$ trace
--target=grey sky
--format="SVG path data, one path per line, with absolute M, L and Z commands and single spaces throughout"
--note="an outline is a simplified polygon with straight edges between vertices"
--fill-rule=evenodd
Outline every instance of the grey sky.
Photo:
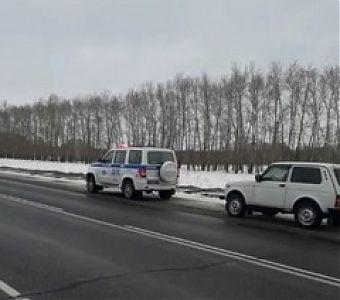
M 285 64 L 296 60 L 304 65 L 310 63 L 320 66 L 339 63 L 339 0 L 333 0 L 198 0 L 54 0 L 0 0 L 0 100 L 7 99 L 10 104 L 29 103 L 53 93 L 68 97 L 107 90 L 117 93 L 124 93 L 131 87 L 137 87 L 146 81 L 163 82 L 181 72 L 190 75 L 197 75 L 204 71 L 213 76 L 219 76 L 229 70 L 232 60 L 244 65 L 252 61 L 259 67 L 267 67 L 270 61 L 277 60 Z

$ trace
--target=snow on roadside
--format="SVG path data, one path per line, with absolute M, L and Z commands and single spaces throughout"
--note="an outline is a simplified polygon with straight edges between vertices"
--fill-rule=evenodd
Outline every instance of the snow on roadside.
M 65 173 L 78 173 L 85 174 L 88 166 L 87 164 L 79 163 L 52 162 L 51 161 L 29 160 L 24 160 L 8 159 L 0 158 L 0 167 L 5 167 L 25 169 L 30 170 L 53 171 L 59 171 Z
M 224 189 L 224 187 L 227 182 L 244 180 L 254 180 L 254 175 L 250 174 L 234 174 L 221 171 L 189 171 L 184 168 L 181 168 L 180 173 L 179 186 L 192 186 L 202 188 L 217 188 Z M 81 163 L 74 163 L 54 162 L 34 160 L 0 159 L 0 167 L 5 167 L 30 170 L 49 171 L 57 171 L 65 173 L 74 173 L 85 174 L 89 165 Z
M 219 188 L 224 189 L 226 183 L 233 181 L 250 180 L 255 180 L 254 175 L 250 174 L 236 174 L 228 173 L 220 171 L 189 171 L 183 168 L 180 171 L 180 179 L 179 186 L 193 186 L 203 188 Z

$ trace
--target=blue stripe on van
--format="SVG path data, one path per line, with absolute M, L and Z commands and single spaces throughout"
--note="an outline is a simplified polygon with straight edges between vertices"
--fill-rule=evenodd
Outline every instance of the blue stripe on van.
M 149 165 L 131 164 L 113 164 L 109 165 L 102 163 L 94 163 L 90 165 L 93 167 L 111 167 L 120 168 L 133 169 L 137 169 L 141 167 L 144 167 L 148 169 L 149 170 L 155 170 L 160 169 L 161 165 L 160 164 L 154 165 Z
M 101 167 L 104 165 L 101 163 L 94 163 L 90 165 L 92 166 L 90 167 Z

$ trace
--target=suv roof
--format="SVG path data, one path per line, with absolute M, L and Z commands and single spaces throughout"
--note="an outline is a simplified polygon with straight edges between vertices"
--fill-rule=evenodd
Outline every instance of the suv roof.
M 289 165 L 306 166 L 320 166 L 329 168 L 330 167 L 336 167 L 340 168 L 340 164 L 325 163 L 319 162 L 312 162 L 294 161 L 280 161 L 282 162 L 277 162 L 270 164 L 273 165 Z

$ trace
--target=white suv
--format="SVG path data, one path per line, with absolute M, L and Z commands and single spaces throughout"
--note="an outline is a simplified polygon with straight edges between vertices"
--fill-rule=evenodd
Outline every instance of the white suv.
M 285 213 L 291 213 L 295 215 L 295 221 L 299 226 L 307 228 L 313 228 L 319 226 L 323 218 L 330 217 L 337 222 L 340 214 L 340 165 L 319 163 L 287 162 L 273 163 L 265 170 L 263 174 L 257 174 L 254 181 L 245 181 L 228 183 L 225 188 L 226 210 L 229 215 L 233 217 L 242 217 L 246 212 L 259 211 L 268 216 L 275 216 L 278 212 Z
M 178 177 L 178 172 L 176 156 L 174 151 L 169 149 L 159 148 L 129 147 L 125 148 L 111 149 L 99 160 L 89 166 L 86 176 L 87 190 L 91 193 L 95 193 L 104 188 L 113 187 L 117 187 L 121 189 L 126 198 L 141 197 L 143 191 L 150 193 L 154 191 L 159 191 L 159 196 L 163 199 L 169 199 L 175 193 Z

